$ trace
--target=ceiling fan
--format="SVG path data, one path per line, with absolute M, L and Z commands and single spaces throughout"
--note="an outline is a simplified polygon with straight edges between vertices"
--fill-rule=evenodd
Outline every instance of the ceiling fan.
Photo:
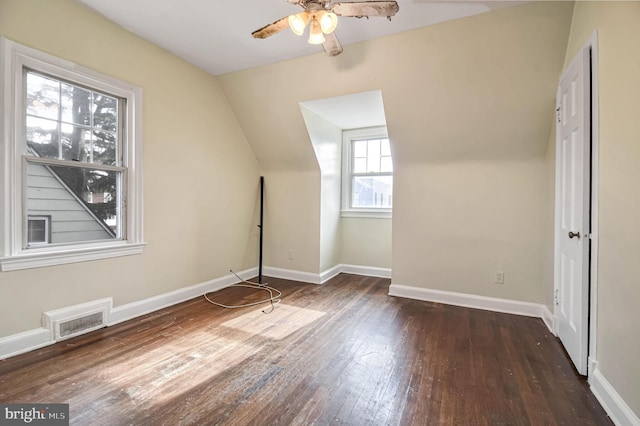
M 252 37 L 263 39 L 279 32 L 289 26 L 296 35 L 302 35 L 308 23 L 309 25 L 309 44 L 323 44 L 324 50 L 331 56 L 335 56 L 341 53 L 343 49 L 334 32 L 338 22 L 337 16 L 354 17 L 358 18 L 376 16 L 386 17 L 390 20 L 398 11 L 399 7 L 396 1 L 377 1 L 379 0 L 356 2 L 338 2 L 331 4 L 331 0 L 287 0 L 287 2 L 301 6 L 304 11 L 280 19 L 253 32 Z

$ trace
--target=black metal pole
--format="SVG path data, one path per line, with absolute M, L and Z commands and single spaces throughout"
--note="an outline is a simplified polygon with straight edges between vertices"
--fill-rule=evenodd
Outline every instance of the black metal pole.
M 262 284 L 262 275 L 263 253 L 263 212 L 264 190 L 264 178 L 262 175 L 260 178 L 260 208 L 259 227 L 260 231 L 259 236 L 259 275 L 258 280 L 259 284 Z

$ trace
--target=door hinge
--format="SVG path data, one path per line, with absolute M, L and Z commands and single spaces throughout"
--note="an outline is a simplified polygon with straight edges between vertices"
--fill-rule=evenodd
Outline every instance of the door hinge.
M 554 300 L 555 305 L 559 305 L 559 290 L 561 289 L 555 289 Z
M 557 123 L 561 123 L 561 116 L 560 114 L 561 108 L 559 105 L 556 110 L 556 115 Z

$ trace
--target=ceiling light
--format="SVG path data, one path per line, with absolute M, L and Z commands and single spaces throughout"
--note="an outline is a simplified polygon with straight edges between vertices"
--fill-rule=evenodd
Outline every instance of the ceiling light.
M 324 34 L 329 34 L 336 29 L 338 23 L 338 19 L 336 14 L 331 12 L 324 11 L 321 15 L 320 19 L 320 23 L 321 29 Z
M 291 29 L 295 34 L 300 36 L 303 34 L 304 30 L 310 19 L 309 13 L 306 11 L 304 11 L 294 15 L 290 15 L 288 19 L 289 25 Z
M 310 25 L 310 34 L 308 42 L 310 44 L 321 44 L 325 42 L 324 36 L 322 32 L 321 26 L 316 17 L 317 16 L 313 16 Z

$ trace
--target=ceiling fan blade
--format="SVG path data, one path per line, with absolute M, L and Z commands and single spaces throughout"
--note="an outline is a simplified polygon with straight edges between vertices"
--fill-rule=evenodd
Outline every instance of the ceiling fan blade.
M 336 56 L 343 52 L 343 49 L 334 32 L 325 35 L 325 41 L 323 45 L 325 52 L 330 56 Z
M 396 1 L 365 1 L 363 2 L 339 2 L 332 5 L 331 9 L 335 15 L 353 17 L 361 17 L 380 16 L 387 17 L 394 16 L 399 11 L 399 7 Z
M 253 32 L 252 35 L 255 38 L 265 39 L 266 38 L 281 31 L 289 26 L 288 21 L 288 16 L 281 19 L 263 27 Z

